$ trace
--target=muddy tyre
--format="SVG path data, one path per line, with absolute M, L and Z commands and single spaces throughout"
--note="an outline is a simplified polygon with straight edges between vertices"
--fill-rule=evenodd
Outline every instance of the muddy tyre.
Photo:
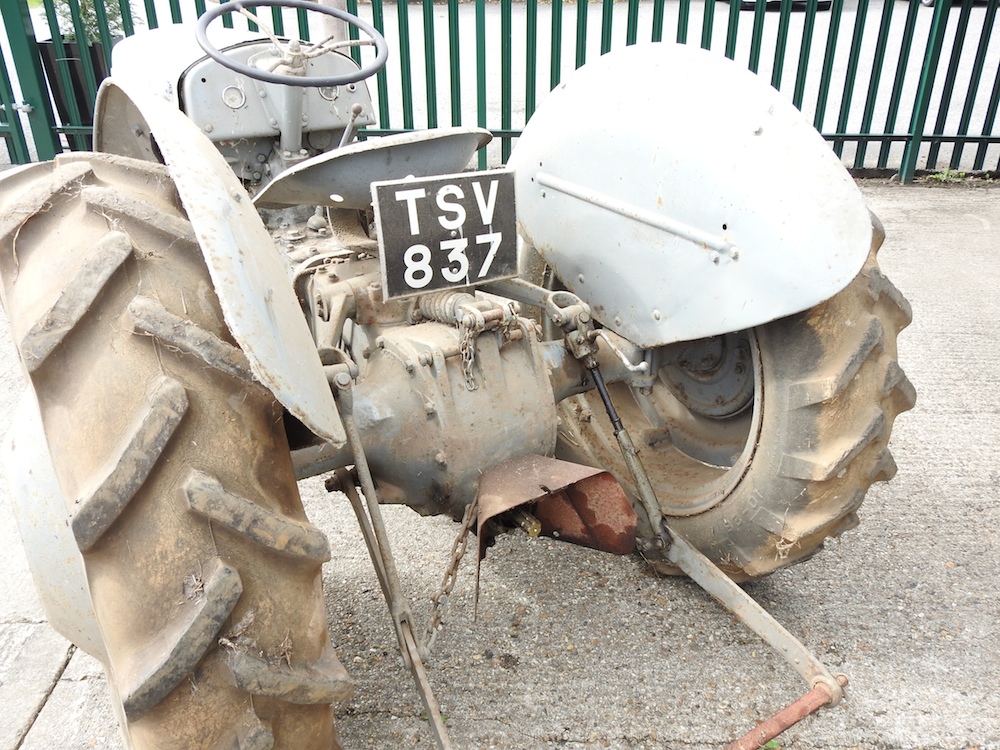
M 891 479 L 897 469 L 887 446 L 894 417 L 914 405 L 915 391 L 896 361 L 896 337 L 912 318 L 909 304 L 879 269 L 875 256 L 885 234 L 875 219 L 873 246 L 864 268 L 847 288 L 829 300 L 809 310 L 747 331 L 681 346 L 671 354 L 675 363 L 661 369 L 656 385 L 644 392 L 619 384 L 611 386 L 612 397 L 654 483 L 661 509 L 670 524 L 736 580 L 758 577 L 814 554 L 826 539 L 858 524 L 857 510 L 872 482 Z M 608 468 L 629 489 L 632 483 L 597 395 L 590 391 L 562 402 L 559 453 L 565 458 Z M 677 572 L 650 558 L 662 572 Z
M 67 504 L 67 520 L 80 547 L 108 659 L 105 666 L 128 740 L 134 748 L 296 750 L 338 747 L 331 703 L 349 697 L 352 687 L 329 642 L 320 573 L 330 551 L 325 536 L 306 521 L 295 482 L 279 405 L 265 388 L 253 380 L 246 361 L 227 330 L 199 248 L 165 167 L 103 154 L 65 156 L 21 171 L 4 180 L 0 226 L 4 303 L 24 366 L 34 388 L 57 477 Z

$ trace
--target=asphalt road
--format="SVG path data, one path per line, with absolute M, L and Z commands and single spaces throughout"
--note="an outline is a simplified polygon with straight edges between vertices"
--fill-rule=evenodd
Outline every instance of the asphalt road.
M 893 482 L 872 489 L 861 511 L 862 523 L 811 560 L 747 587 L 754 597 L 852 683 L 847 701 L 794 727 L 779 741 L 782 748 L 1000 748 L 1000 499 L 1000 381 L 993 361 L 1000 330 L 997 296 L 1000 189 L 962 186 L 904 187 L 889 183 L 866 183 L 861 188 L 888 231 L 881 258 L 883 268 L 912 302 L 915 322 L 900 337 L 900 359 L 918 392 L 918 406 L 898 419 L 891 443 L 900 471 Z M 478 623 L 472 619 L 472 565 L 466 560 L 429 670 L 456 748 L 718 748 L 797 697 L 804 687 L 782 661 L 695 586 L 683 580 L 655 578 L 636 558 L 617 558 L 549 541 L 513 536 L 502 538 L 483 563 Z M 0 509 L 0 750 L 119 748 L 100 667 L 47 628 L 32 592 L 5 496 Z M 314 480 L 302 484 L 309 512 L 329 536 L 334 556 L 325 571 L 330 630 L 339 655 L 356 680 L 358 696 L 338 710 L 338 724 L 347 748 L 431 748 L 417 696 L 396 654 L 384 605 L 347 505 Z M 455 527 L 442 519 L 420 519 L 407 509 L 386 509 L 403 582 L 421 618 L 444 570 Z M 7 427 L 20 378 L 5 322 L 0 341 L 0 427 Z

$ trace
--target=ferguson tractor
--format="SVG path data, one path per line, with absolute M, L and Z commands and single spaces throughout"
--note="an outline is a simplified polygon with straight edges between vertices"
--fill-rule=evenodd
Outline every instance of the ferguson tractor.
M 685 46 L 649 43 L 610 53 L 581 68 L 543 99 L 503 169 L 464 171 L 491 134 L 478 128 L 439 129 L 357 140 L 376 121 L 365 81 L 385 64 L 389 47 L 375 28 L 341 11 L 298 0 L 253 3 L 333 16 L 362 31 L 364 68 L 331 39 L 313 42 L 222 28 L 220 14 L 248 12 L 237 2 L 211 8 L 195 28 L 180 26 L 137 35 L 116 46 L 112 76 L 99 90 L 93 153 L 68 154 L 10 171 L 0 180 L 0 268 L 3 302 L 29 383 L 4 454 L 15 508 L 35 582 L 51 625 L 104 664 L 125 743 L 132 748 L 299 750 L 338 747 L 332 707 L 354 688 L 328 636 L 320 570 L 331 554 L 327 538 L 304 515 L 295 481 L 323 473 L 357 513 L 407 667 L 411 669 L 438 747 L 451 747 L 423 666 L 429 647 L 403 596 L 378 504 L 395 503 L 457 520 L 461 545 L 474 533 L 480 557 L 495 534 L 515 526 L 617 554 L 639 554 L 659 572 L 688 574 L 783 655 L 808 683 L 808 693 L 743 744 L 757 747 L 794 720 L 841 698 L 845 684 L 736 585 L 814 555 L 826 538 L 851 527 L 868 487 L 896 471 L 887 443 L 895 416 L 913 406 L 915 393 L 896 361 L 896 334 L 910 321 L 910 307 L 875 262 L 884 234 L 846 171 L 810 124 L 776 90 L 725 58 Z

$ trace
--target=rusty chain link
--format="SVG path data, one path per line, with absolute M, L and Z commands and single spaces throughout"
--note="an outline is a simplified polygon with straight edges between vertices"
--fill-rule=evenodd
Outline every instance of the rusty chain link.
M 478 515 L 478 499 L 466 506 L 459 532 L 453 544 L 449 564 L 446 569 L 441 585 L 431 598 L 432 607 L 420 647 L 421 658 L 428 659 L 437 636 L 442 628 L 443 619 L 448 600 L 456 582 L 459 566 L 467 550 L 469 532 Z
M 473 391 L 477 389 L 478 385 L 475 378 L 474 367 L 476 356 L 476 337 L 478 333 L 474 326 L 468 326 L 463 323 L 459 327 L 461 331 L 460 354 L 461 352 L 463 370 L 466 386 L 469 391 Z

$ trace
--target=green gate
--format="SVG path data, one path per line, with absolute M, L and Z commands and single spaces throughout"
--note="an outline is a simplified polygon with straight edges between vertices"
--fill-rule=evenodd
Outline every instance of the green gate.
M 898 171 L 904 183 L 912 180 L 915 169 L 1000 170 L 1000 135 L 995 134 L 1000 91 L 1000 41 L 994 33 L 999 0 L 939 0 L 930 8 L 915 0 L 771 0 L 619 0 L 500 0 L 400 0 L 396 2 L 346 0 L 347 9 L 370 21 L 388 37 L 393 54 L 386 69 L 377 76 L 372 93 L 380 112 L 380 127 L 366 132 L 376 135 L 447 124 L 478 124 L 499 136 L 497 150 L 481 156 L 483 165 L 506 160 L 513 142 L 544 95 L 577 66 L 618 46 L 661 41 L 697 44 L 744 64 L 790 96 L 849 167 Z M 206 0 L 35 0 L 39 7 L 29 9 L 27 0 L 3 0 L 3 16 L 18 87 L 5 74 L 0 83 L 0 127 L 11 162 L 22 163 L 32 155 L 15 111 L 28 120 L 37 158 L 49 158 L 60 150 L 88 148 L 93 97 L 115 38 L 169 23 L 191 22 L 205 11 Z M 263 16 L 276 33 L 310 37 L 305 13 L 273 10 Z M 604 112 L 596 94 L 594 117 L 606 118 L 610 128 L 626 120 L 627 113 Z M 255 25 L 236 15 L 224 19 L 226 25 Z M 90 42 L 87 55 L 66 35 Z M 49 60 L 44 76 L 40 64 L 44 53 Z M 650 96 L 656 96 L 656 81 L 649 81 Z M 698 102 L 684 102 L 677 106 L 696 109 Z

